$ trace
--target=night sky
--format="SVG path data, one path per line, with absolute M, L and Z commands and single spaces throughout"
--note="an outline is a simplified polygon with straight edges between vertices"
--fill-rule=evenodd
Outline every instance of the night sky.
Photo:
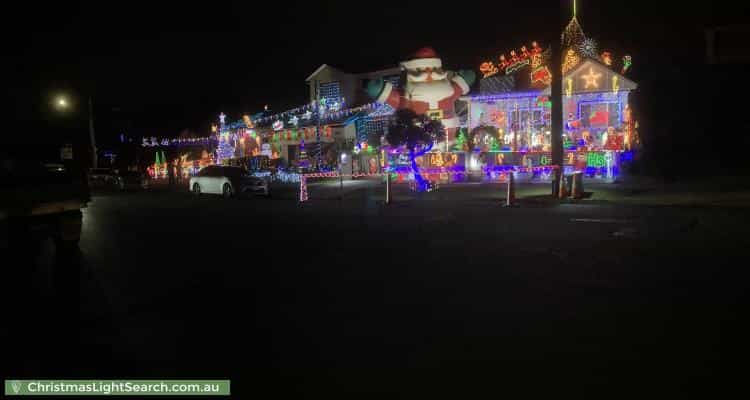
M 74 116 L 62 117 L 50 110 L 51 96 L 57 93 L 73 93 L 79 112 L 88 94 L 94 97 L 99 142 L 111 141 L 123 131 L 136 138 L 142 135 L 175 136 L 186 128 L 205 135 L 210 121 L 222 111 L 233 117 L 260 111 L 265 103 L 279 111 L 305 103 L 307 91 L 304 79 L 323 62 L 354 73 L 392 67 L 418 48 L 427 45 L 434 47 L 450 69 L 477 68 L 479 62 L 536 40 L 546 46 L 570 17 L 570 1 L 563 1 L 567 13 L 561 16 L 559 1 L 535 1 L 454 2 L 450 5 L 436 2 L 264 2 L 209 2 L 81 3 L 59 2 L 42 6 L 35 3 L 5 14 L 18 25 L 4 28 L 5 56 L 6 87 L 16 108 L 11 110 L 15 129 L 30 130 L 54 143 L 67 133 L 86 127 Z M 619 57 L 626 52 L 633 55 L 632 79 L 648 82 L 662 70 L 704 61 L 703 25 L 743 22 L 750 13 L 750 8 L 719 1 L 690 5 L 685 2 L 579 0 L 579 20 L 586 34 Z

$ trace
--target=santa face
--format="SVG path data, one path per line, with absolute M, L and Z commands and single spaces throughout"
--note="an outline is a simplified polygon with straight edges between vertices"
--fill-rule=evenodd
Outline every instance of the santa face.
M 407 71 L 407 78 L 406 91 L 411 101 L 419 101 L 429 103 L 431 108 L 437 108 L 437 103 L 453 94 L 454 90 L 447 78 L 448 74 L 439 68 L 435 69 L 426 68 L 425 70 L 419 69 Z
M 448 74 L 440 67 L 434 68 L 423 68 L 412 69 L 407 71 L 407 78 L 409 82 L 430 82 L 434 80 L 441 80 L 446 79 Z

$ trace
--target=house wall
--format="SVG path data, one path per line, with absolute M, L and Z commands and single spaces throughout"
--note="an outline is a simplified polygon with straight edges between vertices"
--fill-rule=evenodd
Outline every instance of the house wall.
M 339 82 L 342 96 L 344 97 L 347 103 L 345 107 L 353 106 L 352 101 L 356 101 L 358 85 L 359 81 L 355 75 L 349 74 L 334 68 L 327 66 L 317 73 L 318 74 L 313 75 L 308 83 L 309 96 L 311 103 L 317 99 L 316 86 L 317 86 L 316 81 L 321 84 L 335 81 Z
M 355 107 L 363 104 L 370 103 L 373 101 L 366 92 L 364 88 L 367 81 L 378 78 L 394 77 L 400 74 L 400 68 L 394 68 L 364 73 L 358 74 L 350 74 L 330 66 L 326 66 L 317 73 L 311 76 L 308 82 L 308 88 L 310 101 L 316 100 L 316 80 L 322 83 L 339 81 L 342 94 L 346 101 L 345 107 Z

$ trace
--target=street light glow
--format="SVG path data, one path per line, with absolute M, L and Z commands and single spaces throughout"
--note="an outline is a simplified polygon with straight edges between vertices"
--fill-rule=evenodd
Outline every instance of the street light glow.
M 69 104 L 68 100 L 64 97 L 61 96 L 57 98 L 54 103 L 57 108 L 60 109 L 67 109 L 69 105 Z

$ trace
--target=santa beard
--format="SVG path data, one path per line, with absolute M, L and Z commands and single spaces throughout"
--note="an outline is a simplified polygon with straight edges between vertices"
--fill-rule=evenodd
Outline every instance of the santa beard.
M 419 82 L 407 81 L 406 88 L 405 88 L 410 101 L 418 101 L 428 103 L 431 108 L 438 108 L 438 102 L 454 94 L 454 90 L 450 82 L 446 79 L 441 79 L 428 82 Z

